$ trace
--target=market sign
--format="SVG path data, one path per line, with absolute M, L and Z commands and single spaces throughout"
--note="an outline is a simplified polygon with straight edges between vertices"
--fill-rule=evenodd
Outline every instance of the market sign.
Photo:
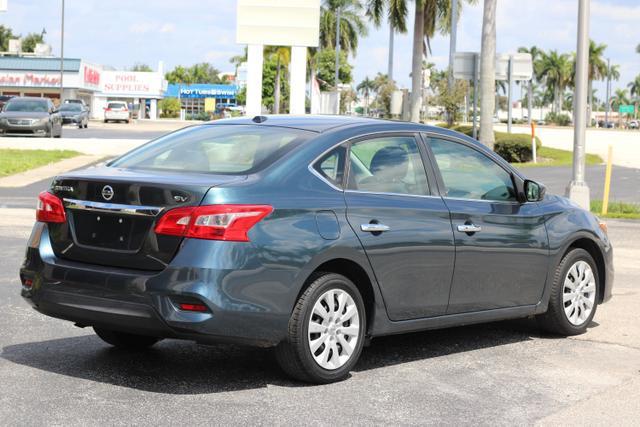
M 92 87 L 100 87 L 100 71 L 93 67 L 84 64 L 83 69 L 83 79 L 85 86 Z
M 634 106 L 632 105 L 620 105 L 619 108 L 619 113 L 624 114 L 633 114 L 634 112 Z
M 162 95 L 164 78 L 160 73 L 154 72 L 140 72 L 118 71 L 104 71 L 100 77 L 103 82 L 102 88 L 102 92 L 108 95 L 141 96 L 147 96 L 158 97 Z
M 60 87 L 60 76 L 57 74 L 22 73 L 6 73 L 4 74 L 0 74 L 0 86 L 31 87 Z

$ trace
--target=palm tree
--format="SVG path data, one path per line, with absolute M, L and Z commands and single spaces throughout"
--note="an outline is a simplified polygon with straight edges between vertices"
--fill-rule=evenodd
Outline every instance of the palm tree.
M 552 91 L 552 99 L 554 103 L 553 111 L 560 112 L 562 97 L 563 92 L 569 84 L 571 79 L 572 64 L 567 54 L 559 54 L 556 50 L 552 50 L 548 54 L 544 53 L 542 55 L 539 72 L 544 78 L 545 83 L 548 89 Z
M 495 139 L 493 129 L 494 94 L 495 92 L 495 66 L 496 44 L 496 14 L 497 0 L 484 0 L 480 63 L 480 129 L 479 138 L 481 143 L 493 150 Z
M 410 120 L 416 122 L 420 122 L 420 112 L 422 104 L 422 92 L 423 88 L 422 79 L 422 71 L 423 57 L 430 52 L 430 42 L 438 29 L 443 35 L 449 33 L 451 24 L 450 19 L 446 19 L 450 16 L 451 0 L 415 0 L 414 28 L 412 52 L 412 92 L 410 103 Z
M 235 75 L 237 78 L 237 73 L 239 66 L 247 61 L 248 52 L 248 48 L 246 45 L 244 48 L 243 54 L 237 55 L 234 56 L 229 59 L 229 62 L 234 65 L 235 69 Z
M 280 110 L 281 84 L 282 66 L 287 67 L 290 61 L 290 47 L 274 46 L 270 46 L 265 48 L 265 52 L 269 58 L 276 60 L 276 74 L 274 84 L 274 105 L 273 114 L 279 114 Z
M 364 97 L 365 102 L 364 115 L 368 115 L 369 106 L 369 102 L 370 92 L 375 89 L 374 82 L 367 77 L 359 84 L 358 84 L 356 88 L 358 92 L 362 93 Z
M 607 46 L 606 44 L 597 44 L 591 39 L 589 44 L 588 85 L 588 103 L 590 110 L 588 111 L 593 111 L 593 80 L 599 80 L 606 79 L 608 71 L 607 68 L 607 64 L 603 56 Z
M 389 26 L 389 40 L 388 55 L 389 59 L 388 66 L 388 75 L 392 80 L 393 71 L 394 32 L 407 33 L 406 21 L 408 12 L 406 0 L 367 0 L 366 5 L 366 14 L 373 23 L 376 28 L 380 27 L 382 20 L 382 16 L 386 9 Z
M 320 48 L 336 49 L 336 11 L 340 8 L 340 47 L 346 54 L 355 56 L 358 47 L 359 37 L 365 37 L 368 33 L 364 17 L 365 12 L 362 6 L 358 0 L 324 0 L 321 7 L 320 26 Z
M 528 87 L 528 120 L 530 124 L 532 120 L 533 91 L 533 87 L 534 79 L 537 83 L 539 80 L 539 75 L 536 71 L 539 67 L 539 60 L 543 52 L 543 51 L 535 46 L 529 48 L 523 47 L 518 48 L 518 52 L 524 53 L 528 53 L 532 56 L 533 70 L 533 74 L 532 78 L 529 82 Z
M 628 84 L 629 91 L 632 96 L 634 96 L 634 118 L 637 118 L 638 114 L 638 104 L 640 101 L 640 75 L 637 75 L 634 80 Z
M 621 105 L 625 105 L 629 104 L 629 100 L 627 96 L 627 91 L 626 89 L 622 89 L 618 88 L 615 92 L 610 101 L 614 109 L 615 110 L 619 110 L 618 109 Z

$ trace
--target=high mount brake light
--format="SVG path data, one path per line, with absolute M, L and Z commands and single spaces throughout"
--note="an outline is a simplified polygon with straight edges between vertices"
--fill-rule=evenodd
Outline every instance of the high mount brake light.
M 160 218 L 155 228 L 155 234 L 180 236 L 201 239 L 248 242 L 249 238 L 247 233 L 257 223 L 273 211 L 273 207 L 266 205 L 206 205 L 204 206 L 175 208 L 168 211 Z
M 37 222 L 38 221 L 49 223 L 62 223 L 66 222 L 66 215 L 62 201 L 57 196 L 45 191 L 39 194 L 36 215 Z

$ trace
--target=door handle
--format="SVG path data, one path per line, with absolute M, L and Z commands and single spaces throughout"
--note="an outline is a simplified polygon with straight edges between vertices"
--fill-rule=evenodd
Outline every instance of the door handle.
M 361 224 L 361 230 L 365 232 L 379 233 L 382 232 L 389 231 L 390 227 L 386 225 L 378 223 L 370 223 L 366 224 Z
M 457 225 L 457 231 L 467 233 L 472 233 L 479 232 L 481 231 L 481 227 L 473 224 L 460 224 L 462 225 Z

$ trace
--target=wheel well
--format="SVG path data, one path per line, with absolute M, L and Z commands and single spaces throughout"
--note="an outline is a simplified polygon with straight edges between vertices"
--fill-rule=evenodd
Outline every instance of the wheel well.
M 563 256 L 567 254 L 572 248 L 580 248 L 587 251 L 595 261 L 598 272 L 599 284 L 598 282 L 599 298 L 599 302 L 602 302 L 604 295 L 604 290 L 606 279 L 606 272 L 603 254 L 596 243 L 592 240 L 588 238 L 580 238 L 572 243 Z
M 346 259 L 333 259 L 322 264 L 315 269 L 309 277 L 310 279 L 317 273 L 324 272 L 341 274 L 351 280 L 356 286 L 360 292 L 365 306 L 367 321 L 367 328 L 371 327 L 374 318 L 375 302 L 375 298 L 373 290 L 373 286 L 369 277 L 365 270 L 356 262 Z M 308 279 L 300 292 L 300 296 L 312 282 Z

